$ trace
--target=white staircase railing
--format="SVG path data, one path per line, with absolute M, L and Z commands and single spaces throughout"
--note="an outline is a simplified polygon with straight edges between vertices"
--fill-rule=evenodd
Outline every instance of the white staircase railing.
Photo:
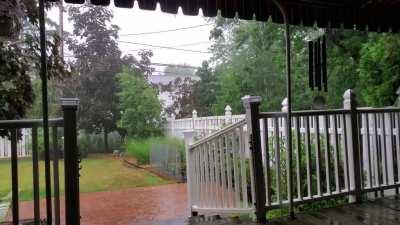
M 195 140 L 195 131 L 186 132 L 187 154 L 187 176 L 190 208 L 192 212 L 206 214 L 226 214 L 255 212 L 258 220 L 262 220 L 268 210 L 285 207 L 292 202 L 295 206 L 307 203 L 316 202 L 331 198 L 348 197 L 350 202 L 360 202 L 365 197 L 375 197 L 398 193 L 400 185 L 400 108 L 391 107 L 379 108 L 357 108 L 355 94 L 349 90 L 344 94 L 344 109 L 295 111 L 292 114 L 292 125 L 291 129 L 293 140 L 291 149 L 287 145 L 287 138 L 285 104 L 280 112 L 259 112 L 260 98 L 252 97 L 247 98 L 245 119 L 227 126 L 205 137 Z M 289 171 L 288 164 L 290 159 L 293 166 Z M 289 177 L 294 178 L 289 182 Z M 292 151 L 289 158 L 289 150 Z
M 196 212 L 205 214 L 242 213 L 248 213 L 254 211 L 253 200 L 254 200 L 253 179 L 253 175 L 248 144 L 248 137 L 246 133 L 246 120 L 241 120 L 222 129 L 208 136 L 203 138 L 189 146 L 187 155 L 188 159 L 188 181 L 191 206 L 191 210 Z

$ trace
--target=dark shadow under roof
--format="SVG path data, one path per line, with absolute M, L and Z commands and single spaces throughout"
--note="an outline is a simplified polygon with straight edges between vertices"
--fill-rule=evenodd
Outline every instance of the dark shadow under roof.
M 400 0 L 276 0 L 283 3 L 288 13 L 290 24 L 295 25 L 313 26 L 315 23 L 319 27 L 329 27 L 336 28 L 343 27 L 349 29 L 365 30 L 383 32 L 393 31 L 397 33 L 400 29 Z M 200 8 L 206 17 L 216 17 L 219 10 L 222 17 L 229 18 L 233 18 L 237 15 L 239 19 L 250 20 L 255 19 L 259 21 L 267 21 L 270 17 L 274 23 L 283 23 L 281 13 L 275 5 L 272 0 L 136 0 L 140 9 L 149 10 L 155 10 L 158 2 L 162 11 L 168 13 L 176 14 L 180 6 L 185 15 L 198 15 Z M 134 4 L 134 0 L 114 0 L 115 7 L 132 8 Z M 106 6 L 110 5 L 110 0 L 90 0 L 91 4 Z M 69 3 L 83 4 L 86 0 L 64 0 Z M 50 2 L 55 2 L 60 0 L 46 0 Z

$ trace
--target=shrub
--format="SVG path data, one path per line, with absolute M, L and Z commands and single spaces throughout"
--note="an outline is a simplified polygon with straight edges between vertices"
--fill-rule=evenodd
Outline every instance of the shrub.
M 142 139 L 130 139 L 128 140 L 126 145 L 125 146 L 125 150 L 128 155 L 134 157 L 140 165 L 141 164 L 149 164 L 150 158 L 150 151 L 152 147 L 152 146 L 157 145 L 173 147 L 177 149 L 180 153 L 182 157 L 181 157 L 183 160 L 184 156 L 184 145 L 182 141 L 177 139 L 172 138 L 160 137 L 152 137 L 154 138 Z

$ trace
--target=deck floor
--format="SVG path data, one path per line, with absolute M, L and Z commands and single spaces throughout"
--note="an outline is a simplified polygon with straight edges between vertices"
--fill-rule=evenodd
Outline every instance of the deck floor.
M 268 222 L 269 225 L 400 225 L 400 196 L 393 196 L 391 197 L 386 197 L 371 201 L 366 201 L 361 204 L 350 204 L 332 208 L 323 209 L 315 212 L 299 213 L 295 214 L 296 218 L 292 220 L 287 218 L 279 218 Z M 233 221 L 230 219 L 221 219 L 221 220 L 197 222 L 187 224 L 194 225 L 256 225 L 256 223 L 247 221 Z
M 284 218 L 272 221 L 271 224 L 276 225 L 400 225 L 400 196 L 393 196 L 378 199 L 376 200 L 363 202 L 362 204 L 353 204 L 345 205 L 334 208 L 323 209 L 315 212 L 303 213 L 296 214 L 296 219 L 292 220 Z

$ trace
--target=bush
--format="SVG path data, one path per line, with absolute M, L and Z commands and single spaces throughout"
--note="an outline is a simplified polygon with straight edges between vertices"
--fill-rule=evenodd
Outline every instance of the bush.
M 104 141 L 104 137 L 103 133 L 94 134 L 89 134 L 83 131 L 80 131 L 78 137 L 78 145 L 79 149 L 81 152 L 82 156 L 86 156 L 87 154 L 94 153 L 105 153 Z M 116 131 L 108 134 L 108 145 L 110 150 L 121 150 L 121 149 L 123 145 L 121 139 L 121 138 L 117 132 Z
M 175 148 L 178 149 L 182 156 L 184 156 L 184 151 L 185 151 L 183 142 L 180 140 L 172 138 L 160 137 L 152 137 L 154 138 L 142 139 L 130 139 L 128 140 L 126 145 L 125 146 L 125 150 L 128 155 L 134 157 L 140 165 L 141 164 L 149 164 L 150 158 L 150 151 L 153 145 L 170 146 Z

